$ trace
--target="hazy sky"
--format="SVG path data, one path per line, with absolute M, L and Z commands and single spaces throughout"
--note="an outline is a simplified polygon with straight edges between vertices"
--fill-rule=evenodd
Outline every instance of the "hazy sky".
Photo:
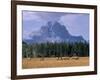
M 22 19 L 23 23 L 23 39 L 27 39 L 31 38 L 28 36 L 34 31 L 36 31 L 40 29 L 42 27 L 40 26 L 47 25 L 45 24 L 49 21 L 53 21 L 51 22 L 56 21 L 57 21 L 63 25 L 65 25 L 67 30 L 68 30 L 70 34 L 75 36 L 79 36 L 81 35 L 85 40 L 89 40 L 89 14 L 83 13 L 84 14 L 80 13 L 81 14 L 77 13 L 66 13 L 56 12 L 58 13 L 54 12 L 44 12 L 28 11 L 22 11 L 22 15 L 23 19 L 22 17 L 23 21 Z

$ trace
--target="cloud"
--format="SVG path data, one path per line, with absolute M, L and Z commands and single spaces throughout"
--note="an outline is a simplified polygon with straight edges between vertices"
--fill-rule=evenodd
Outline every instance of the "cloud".
M 23 39 L 31 39 L 31 37 L 29 36 L 32 32 L 25 30 L 23 32 Z
M 65 15 L 65 13 L 61 13 L 53 12 L 37 12 L 37 15 L 41 17 L 43 20 L 48 21 L 57 21 L 61 18 L 60 17 Z
M 66 26 L 66 30 L 67 28 L 70 33 L 71 34 L 77 36 L 81 36 L 79 35 L 83 36 L 84 39 L 89 40 L 89 15 L 87 14 L 66 14 L 66 15 L 61 17 L 59 21 L 60 22 Z
M 25 21 L 34 20 L 32 21 L 36 20 L 34 21 L 40 21 L 42 19 L 35 13 L 37 12 L 29 11 L 23 11 L 23 20 Z
M 60 18 L 61 17 L 65 15 L 67 13 L 63 13 L 59 12 L 60 13 L 54 12 L 45 12 L 41 11 L 43 12 L 39 11 L 25 11 L 25 10 L 21 13 L 23 13 L 23 20 L 26 21 L 32 20 L 35 21 L 46 21 L 44 22 L 51 21 L 58 21 Z

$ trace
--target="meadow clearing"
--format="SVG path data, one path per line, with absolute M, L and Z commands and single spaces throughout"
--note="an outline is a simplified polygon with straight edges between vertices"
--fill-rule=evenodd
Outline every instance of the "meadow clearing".
M 77 59 L 73 57 L 69 58 L 70 57 L 63 57 L 62 61 L 61 59 L 57 60 L 59 59 L 54 57 L 52 58 L 44 58 L 44 60 L 41 60 L 41 58 L 30 58 L 32 59 L 27 58 L 23 58 L 22 61 L 22 68 L 25 69 L 38 68 L 47 68 L 51 67 L 49 68 L 54 67 L 67 67 L 80 66 L 88 66 L 89 64 L 89 57 L 80 57 Z

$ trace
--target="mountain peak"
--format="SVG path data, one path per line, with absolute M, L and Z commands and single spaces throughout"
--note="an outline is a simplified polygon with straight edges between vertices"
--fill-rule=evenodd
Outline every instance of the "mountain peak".
M 81 36 L 72 36 L 68 31 L 66 28 L 68 26 L 65 26 L 56 21 L 55 22 L 49 21 L 48 21 L 46 25 L 42 26 L 41 27 L 39 31 L 35 32 L 32 32 L 31 36 L 32 35 L 33 35 L 31 41 L 33 43 L 37 43 L 52 42 L 77 42 L 84 41 L 83 37 Z M 33 34 L 35 33 L 35 35 Z

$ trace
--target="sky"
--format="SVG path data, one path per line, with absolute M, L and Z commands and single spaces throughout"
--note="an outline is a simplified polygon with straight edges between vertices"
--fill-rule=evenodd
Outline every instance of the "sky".
M 85 13 L 71 13 L 65 12 L 67 13 L 59 12 L 47 12 L 31 11 L 24 11 L 26 10 L 22 11 L 22 15 L 23 29 L 23 39 L 30 39 L 30 36 L 29 36 L 32 32 L 37 31 L 42 27 L 40 26 L 47 25 L 45 24 L 49 21 L 53 21 L 51 22 L 57 21 L 63 25 L 67 27 L 66 28 L 69 32 L 71 35 L 76 36 L 81 36 L 86 40 L 88 41 L 89 39 L 89 14 Z

